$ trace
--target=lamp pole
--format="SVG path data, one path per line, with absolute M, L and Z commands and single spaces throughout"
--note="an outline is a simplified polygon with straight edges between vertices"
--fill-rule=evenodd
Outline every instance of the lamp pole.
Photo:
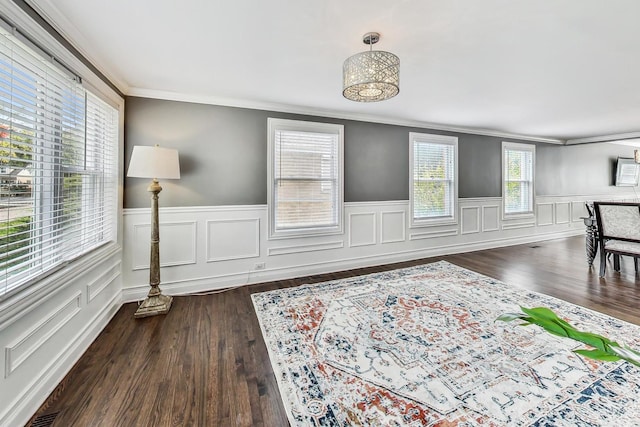
M 159 236 L 158 194 L 163 190 L 157 179 L 154 178 L 149 186 L 147 190 L 151 193 L 151 229 L 150 252 L 150 276 L 149 281 L 150 289 L 146 298 L 135 312 L 134 317 L 139 318 L 168 313 L 172 303 L 172 297 L 162 294 L 159 286 L 160 282 Z

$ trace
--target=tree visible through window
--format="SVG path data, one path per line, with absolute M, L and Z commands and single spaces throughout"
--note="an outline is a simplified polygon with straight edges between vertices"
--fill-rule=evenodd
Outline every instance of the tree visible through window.
M 457 138 L 447 136 L 411 133 L 410 137 L 411 163 L 411 199 L 413 224 L 430 223 L 445 221 L 455 221 L 457 193 L 456 176 L 457 172 L 456 163 Z
M 18 272 L 24 269 L 21 261 L 29 256 L 29 238 L 31 233 L 33 212 L 33 205 L 31 189 L 31 171 L 33 131 L 12 127 L 6 123 L 0 123 L 0 163 L 2 167 L 0 182 L 0 212 L 5 211 L 0 216 L 0 269 L 5 271 L 17 267 Z M 6 107 L 0 107 L 0 121 L 6 117 Z
M 504 212 L 506 215 L 513 214 L 533 214 L 534 183 L 534 164 L 535 146 L 530 144 L 505 143 L 503 145 L 503 194 Z

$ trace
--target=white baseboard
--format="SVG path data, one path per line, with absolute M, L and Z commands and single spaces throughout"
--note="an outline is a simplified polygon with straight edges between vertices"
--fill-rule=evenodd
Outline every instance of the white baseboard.
M 0 426 L 21 426 L 26 424 L 54 389 L 63 379 L 113 317 L 122 305 L 122 296 L 120 291 L 115 294 L 103 308 L 69 343 L 57 356 L 53 356 L 49 364 L 43 369 L 44 375 L 36 376 L 13 401 L 9 403 L 7 410 L 0 415 Z

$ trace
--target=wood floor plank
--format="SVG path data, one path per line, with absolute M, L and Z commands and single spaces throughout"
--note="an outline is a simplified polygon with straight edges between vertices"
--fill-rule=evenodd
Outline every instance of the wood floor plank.
M 630 259 L 623 259 L 619 274 L 609 265 L 605 279 L 600 279 L 596 268 L 587 266 L 583 237 L 565 239 L 433 258 L 258 284 L 211 295 L 176 297 L 168 315 L 134 320 L 135 304 L 125 304 L 33 417 L 59 411 L 55 426 L 287 426 L 288 421 L 250 297 L 251 293 L 366 274 L 425 263 L 443 259 L 518 287 L 543 293 L 640 325 L 640 280 Z

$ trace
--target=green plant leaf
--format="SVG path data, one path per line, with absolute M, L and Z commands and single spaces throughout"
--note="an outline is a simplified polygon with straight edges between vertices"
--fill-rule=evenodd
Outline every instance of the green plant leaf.
M 607 352 L 596 349 L 593 350 L 579 349 L 574 350 L 574 352 L 580 355 L 591 359 L 603 361 L 617 361 L 622 359 L 615 354 L 611 354 Z
M 578 331 L 574 329 L 569 337 L 577 341 L 579 341 L 596 348 L 602 351 L 606 351 L 607 347 L 613 345 L 617 346 L 617 343 L 613 342 L 602 336 L 594 333 L 584 332 Z
M 566 337 L 593 347 L 593 349 L 582 349 L 574 350 L 575 353 L 592 359 L 606 361 L 613 361 L 624 360 L 637 366 L 640 366 L 640 353 L 627 347 L 622 348 L 618 343 L 598 334 L 578 330 L 566 321 L 560 318 L 551 310 L 545 307 L 526 308 L 521 306 L 521 309 L 524 314 L 512 313 L 506 313 L 495 319 L 507 322 L 517 319 L 522 320 L 521 326 L 527 326 L 533 324 L 541 327 L 551 334 L 562 337 Z
M 552 319 L 535 317 L 531 317 L 531 322 L 543 328 L 547 331 L 555 335 L 563 337 L 567 337 L 568 333 L 566 329 L 561 325 L 557 323 Z
M 553 322 L 565 328 L 574 328 L 569 323 L 559 317 L 556 313 L 549 309 L 545 307 L 539 307 L 529 308 L 521 307 L 522 311 L 527 314 L 538 319 L 545 319 Z

